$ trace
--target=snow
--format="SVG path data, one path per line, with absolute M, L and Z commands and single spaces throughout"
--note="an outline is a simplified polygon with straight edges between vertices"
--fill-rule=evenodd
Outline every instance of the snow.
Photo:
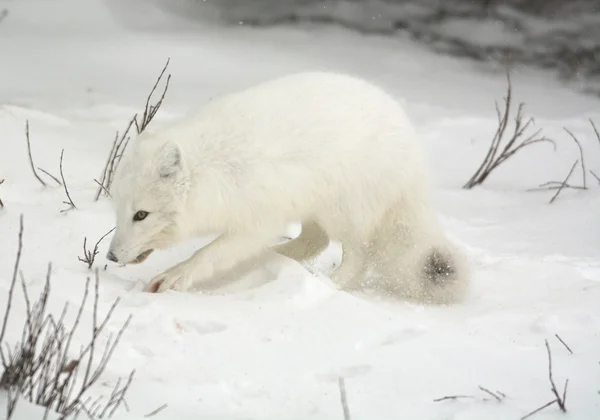
M 456 59 L 436 55 L 406 40 L 357 35 L 334 28 L 223 29 L 209 24 L 195 24 L 161 12 L 151 2 L 133 1 L 70 0 L 1 2 L 11 12 L 0 25 L 1 71 L 0 118 L 0 197 L 6 206 L 0 210 L 0 310 L 2 314 L 15 256 L 20 213 L 24 215 L 25 243 L 21 268 L 33 297 L 41 291 L 48 262 L 53 261 L 51 311 L 58 314 L 66 302 L 78 305 L 89 271 L 79 260 L 84 236 L 94 242 L 115 225 L 110 200 L 93 201 L 96 183 L 115 135 L 141 107 L 165 60 L 170 57 L 171 87 L 154 123 L 157 127 L 217 95 L 290 72 L 313 69 L 338 70 L 360 75 L 384 86 L 405 104 L 426 145 L 435 181 L 435 202 L 450 236 L 465 248 L 476 272 L 467 302 L 446 307 L 424 306 L 363 293 L 350 294 L 336 291 L 326 275 L 341 256 L 335 243 L 314 264 L 325 272 L 315 276 L 295 262 L 273 255 L 262 268 L 236 277 L 227 286 L 202 293 L 147 294 L 140 291 L 149 278 L 186 257 L 206 238 L 153 254 L 144 264 L 124 268 L 108 263 L 104 256 L 110 236 L 102 244 L 95 265 L 101 269 L 100 314 L 104 314 L 117 296 L 121 300 L 104 335 L 116 332 L 129 314 L 134 316 L 93 395 L 107 394 L 118 378 L 137 370 L 127 398 L 130 411 L 120 410 L 115 419 L 137 420 L 162 405 L 168 405 L 152 419 L 343 419 L 337 377 L 344 376 L 352 419 L 517 419 L 554 398 L 549 390 L 545 338 L 552 348 L 554 377 L 559 387 L 569 378 L 568 419 L 594 419 L 600 414 L 600 186 L 588 173 L 589 190 L 564 190 L 554 204 L 548 204 L 553 191 L 527 192 L 545 181 L 563 179 L 580 152 L 562 128 L 567 127 L 581 140 L 588 168 L 600 173 L 600 146 L 588 122 L 591 117 L 600 127 L 600 100 L 565 89 L 546 72 L 521 69 L 513 75 L 514 100 L 526 103 L 526 115 L 535 116 L 535 126 L 557 142 L 556 152 L 547 144 L 533 145 L 500 167 L 483 186 L 468 191 L 460 188 L 480 163 L 496 127 L 494 101 L 505 95 L 505 75 Z M 24 125 L 28 119 L 35 164 L 58 176 L 59 156 L 64 148 L 64 174 L 77 209 L 63 213 L 64 190 L 58 186 L 41 187 L 29 170 Z M 24 301 L 17 292 L 6 338 L 11 344 L 20 338 Z M 40 409 L 20 401 L 15 420 L 41 418 Z M 87 340 L 92 307 L 87 307 L 73 349 Z M 533 416 L 539 420 L 564 418 L 555 405 Z M 508 395 L 500 404 L 478 389 L 479 385 Z M 478 398 L 433 402 L 437 397 L 467 393 Z M 572 356 L 555 337 L 557 333 L 574 350 Z M 581 183 L 581 172 L 576 170 L 570 182 Z M 0 391 L 0 413 L 4 414 L 5 394 Z

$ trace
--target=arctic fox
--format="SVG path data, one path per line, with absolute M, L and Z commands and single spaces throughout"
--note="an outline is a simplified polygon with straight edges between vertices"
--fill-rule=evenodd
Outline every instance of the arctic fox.
M 316 256 L 334 239 L 342 245 L 342 261 L 330 277 L 341 290 L 353 290 L 366 286 L 402 297 L 430 303 L 458 302 L 465 294 L 469 280 L 469 268 L 462 254 L 446 237 L 431 206 L 427 165 L 419 139 L 401 106 L 381 89 L 363 80 L 346 75 L 323 72 L 309 72 L 289 75 L 211 100 L 198 111 L 182 120 L 153 132 L 145 132 L 136 139 L 117 173 L 113 195 L 116 206 L 117 227 L 107 255 L 108 260 L 125 264 L 141 262 L 155 249 L 165 248 L 190 237 L 220 234 L 213 242 L 151 280 L 146 291 L 186 290 L 272 249 L 278 253 L 301 262 Z M 288 224 L 300 221 L 303 229 L 298 237 L 284 244 L 271 246 Z

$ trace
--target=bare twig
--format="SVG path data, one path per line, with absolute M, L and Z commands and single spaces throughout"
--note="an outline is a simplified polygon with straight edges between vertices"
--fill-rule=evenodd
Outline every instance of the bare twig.
M 590 120 L 589 120 L 591 124 L 596 137 L 600 143 L 600 133 L 597 128 L 595 124 L 591 118 Z M 600 178 L 594 171 L 590 170 L 590 172 L 598 182 L 600 185 Z
M 579 160 L 576 160 L 574 164 L 572 166 L 567 176 L 560 187 L 557 190 L 553 197 L 550 199 L 549 204 L 552 204 L 556 199 L 565 186 L 567 185 L 568 181 L 577 165 L 579 162 Z
M 19 269 L 23 245 L 23 234 L 24 228 L 23 219 L 23 215 L 21 214 L 19 219 L 19 223 L 18 244 L 15 262 L 12 276 L 7 298 L 6 308 L 1 329 L 0 330 L 0 356 L 3 366 L 6 366 L 7 361 L 3 351 L 2 345 L 11 308 L 14 289 L 16 282 Z
M 346 394 L 344 378 L 339 376 L 338 381 L 338 387 L 339 385 L 341 403 L 343 410 L 344 420 L 350 420 L 351 418 L 347 400 L 347 396 Z
M 64 201 L 62 202 L 70 207 L 67 208 L 60 211 L 62 212 L 66 212 L 73 209 L 76 209 L 76 206 L 70 196 L 68 188 L 64 177 L 63 170 L 63 161 L 64 149 L 61 150 L 60 163 L 60 175 L 62 180 L 62 184 L 64 188 L 68 201 Z
M 475 396 L 471 395 L 448 395 L 450 396 L 446 396 L 434 399 L 433 402 L 439 402 L 447 400 L 467 399 L 471 399 L 476 398 Z
M 55 181 L 57 184 L 62 186 L 63 185 L 61 181 L 56 177 L 47 171 L 40 167 L 37 167 L 37 169 L 45 174 Z
M 536 409 L 524 416 L 520 418 L 520 420 L 524 420 L 543 410 L 548 407 L 556 403 L 557 401 L 555 400 L 553 400 L 549 402 Z
M 99 239 L 94 246 L 93 250 L 87 250 L 87 237 L 84 237 L 83 248 L 84 253 L 84 257 L 78 257 L 78 260 L 88 265 L 88 269 L 91 269 L 94 263 L 95 257 L 99 253 L 98 249 L 99 245 L 105 237 L 115 230 L 115 228 L 112 228 Z
M 577 146 L 579 150 L 580 154 L 580 158 L 582 170 L 582 180 L 583 184 L 582 189 L 587 189 L 587 183 L 586 170 L 583 150 L 581 145 L 579 141 L 575 135 L 569 130 L 565 127 L 564 129 L 570 136 L 573 139 Z
M 165 409 L 168 405 L 166 404 L 164 404 L 152 411 L 151 412 L 144 415 L 145 418 L 149 418 L 157 414 L 161 411 Z
M 134 116 L 129 122 L 125 130 L 121 135 L 117 132 L 107 161 L 105 165 L 100 183 L 104 188 L 98 188 L 95 199 L 97 201 L 103 191 L 108 192 L 112 183 L 116 171 L 121 158 L 130 140 L 129 133 L 136 120 L 137 116 Z
M 137 118 L 134 120 L 138 134 L 140 134 L 144 131 L 155 115 L 160 107 L 165 97 L 169 84 L 171 76 L 170 73 L 167 77 L 164 90 L 158 102 L 154 105 L 151 104 L 151 99 L 167 68 L 170 62 L 170 58 L 168 58 L 165 65 L 162 70 L 158 77 L 156 82 L 147 98 L 144 111 L 140 122 L 137 121 Z
M 553 405 L 553 404 L 557 404 L 562 412 L 567 412 L 566 405 L 566 401 L 568 385 L 568 379 L 566 379 L 562 395 L 559 393 L 553 378 L 553 373 L 552 356 L 549 344 L 547 338 L 545 341 L 545 346 L 547 351 L 548 361 L 548 376 L 551 387 L 551 391 L 555 398 L 524 416 L 520 418 L 522 420 L 526 419 L 539 412 Z
M 523 138 L 526 131 L 534 122 L 532 118 L 528 118 L 525 122 L 523 113 L 524 103 L 519 104 L 515 118 L 515 126 L 513 132 L 502 148 L 501 148 L 509 121 L 512 102 L 512 85 L 509 72 L 507 72 L 507 80 L 508 84 L 505 102 L 504 112 L 502 113 L 496 103 L 496 110 L 498 122 L 498 127 L 492 139 L 489 149 L 480 166 L 471 177 L 463 186 L 464 189 L 470 189 L 483 183 L 491 173 L 495 169 L 523 148 L 536 143 L 547 142 L 552 144 L 556 151 L 556 146 L 553 140 L 540 136 L 541 129 L 537 131 L 525 138 Z
M 30 135 L 29 126 L 29 122 L 30 121 L 26 120 L 26 124 L 25 131 L 28 150 L 28 154 L 29 158 L 30 166 L 34 175 L 39 182 L 45 187 L 48 185 L 41 179 L 36 170 L 36 167 L 33 160 L 31 148 Z
M 21 272 L 21 283 L 25 300 L 26 314 L 21 341 L 16 343 L 12 348 L 4 343 L 4 335 L 10 312 L 12 299 L 23 246 L 23 219 L 21 215 L 17 257 L 9 290 L 7 307 L 0 332 L 0 352 L 2 359 L 3 372 L 0 378 L 0 388 L 9 390 L 9 400 L 8 409 L 10 414 L 16 400 L 12 396 L 16 395 L 28 401 L 46 408 L 44 418 L 52 411 L 57 412 L 62 420 L 82 412 L 96 416 L 95 418 L 110 418 L 122 403 L 126 407 L 125 395 L 136 371 L 131 372 L 127 381 L 118 381 L 105 404 L 100 397 L 90 404 L 91 399 L 86 397 L 87 391 L 97 382 L 105 368 L 131 319 L 130 315 L 114 338 L 111 334 L 102 350 L 100 359 L 94 363 L 96 342 L 111 317 L 119 299 L 115 301 L 102 321 L 98 323 L 99 279 L 98 269 L 95 273 L 95 279 L 92 336 L 90 341 L 75 358 L 69 357 L 71 341 L 80 321 L 89 291 L 91 280 L 87 278 L 84 295 L 73 325 L 69 331 L 64 322 L 67 311 L 67 304 L 58 318 L 46 313 L 50 292 L 51 264 L 49 264 L 44 288 L 36 302 L 31 303 L 24 278 Z M 83 379 L 78 375 L 83 369 L 84 373 Z
M 552 357 L 550 348 L 549 344 L 547 340 L 545 340 L 545 345 L 547 350 L 548 358 L 548 369 L 549 379 L 551 386 L 551 390 L 555 396 L 557 403 L 560 407 L 561 411 L 566 412 L 566 396 L 568 381 L 568 379 L 566 380 L 562 398 L 557 389 L 553 379 L 552 362 Z
M 99 181 L 94 178 L 94 182 L 104 191 L 106 195 L 112 198 L 111 194 L 110 193 Z
M 4 205 L 1 199 L 0 200 L 0 208 L 3 208 L 4 206 Z M 4 183 L 4 179 L 0 179 L 0 185 Z
M 503 393 L 501 397 L 501 395 L 493 392 L 481 386 L 477 387 L 482 391 L 488 394 L 498 401 L 499 402 L 500 402 L 504 399 L 505 395 Z
M 557 334 L 555 334 L 555 336 L 563 345 L 569 352 L 571 354 L 573 354 L 573 351 L 571 349 L 561 337 Z
M 19 398 L 19 391 L 9 387 L 7 390 L 7 397 L 8 402 L 7 407 L 7 413 L 6 420 L 10 420 L 12 417 L 14 413 L 15 408 Z
M 592 119 L 590 117 L 590 120 L 589 120 L 591 124 L 597 139 L 600 143 L 600 133 Z
M 582 190 L 587 189 L 581 186 L 569 184 L 565 184 L 564 181 L 549 181 L 542 184 L 535 188 L 531 188 L 526 191 L 554 190 L 563 188 L 567 188 L 577 190 Z
M 163 102 L 169 86 L 171 75 L 168 75 L 162 94 L 156 104 L 151 103 L 153 96 L 165 73 L 171 59 L 168 59 L 156 81 L 146 100 L 145 107 L 140 120 L 138 122 L 138 114 L 134 115 L 121 135 L 117 132 L 99 182 L 99 187 L 96 192 L 95 201 L 97 201 L 103 192 L 109 196 L 110 188 L 122 157 L 128 145 L 130 139 L 129 132 L 134 125 L 139 136 L 148 126 L 155 116 Z
M 500 391 L 493 392 L 486 388 L 482 386 L 478 386 L 478 389 L 488 395 L 489 395 L 499 402 L 502 402 L 503 399 L 506 398 L 506 394 L 505 394 Z M 474 399 L 478 397 L 471 395 L 462 395 L 452 395 L 446 396 L 439 398 L 433 400 L 433 402 L 439 402 L 447 400 L 468 399 Z M 487 399 L 483 398 L 481 399 L 484 401 Z

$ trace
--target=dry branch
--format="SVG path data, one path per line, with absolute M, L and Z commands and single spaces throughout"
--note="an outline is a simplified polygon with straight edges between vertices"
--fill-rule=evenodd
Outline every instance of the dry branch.
M 3 208 L 4 206 L 4 205 L 1 199 L 0 200 L 0 208 Z M 4 179 L 0 179 L 0 185 L 4 183 Z
M 146 100 L 145 107 L 142 117 L 140 122 L 137 121 L 137 118 L 133 118 L 136 126 L 137 133 L 141 134 L 152 120 L 160 107 L 165 97 L 169 84 L 171 77 L 170 73 L 167 77 L 164 89 L 162 94 L 160 98 L 156 104 L 152 106 L 151 101 L 152 97 L 166 70 L 171 59 L 167 59 L 167 61 L 160 74 L 158 77 L 156 82 Z
M 574 170 L 579 162 L 579 160 L 576 160 L 574 164 L 572 166 L 567 176 L 562 183 L 552 198 L 550 199 L 549 204 L 552 204 L 556 199 L 559 195 L 562 190 L 568 185 L 568 181 L 570 178 Z
M 144 415 L 145 418 L 149 418 L 157 414 L 166 408 L 167 408 L 168 404 L 164 404 L 162 405 L 156 409 Z
M 565 127 L 564 129 L 574 141 L 579 149 L 581 165 L 582 169 L 582 180 L 583 184 L 582 189 L 587 189 L 587 182 L 586 171 L 584 155 L 582 147 L 579 141 L 575 135 L 569 130 Z
M 344 419 L 345 420 L 351 420 L 351 418 L 347 400 L 347 396 L 346 394 L 344 378 L 339 376 L 338 380 L 338 384 L 340 392 L 340 398 L 343 411 Z
M 23 216 L 21 213 L 19 220 L 19 224 L 18 243 L 16 257 L 8 293 L 6 308 L 1 329 L 0 330 L 0 359 L 4 367 L 6 361 L 2 347 L 2 345 L 11 308 L 13 295 L 19 269 L 23 245 L 23 233 L 24 229 Z
M 548 374 L 549 380 L 551 387 L 551 391 L 555 398 L 547 403 L 534 410 L 521 418 L 521 420 L 526 419 L 552 405 L 557 404 L 563 413 L 567 412 L 566 406 L 566 402 L 568 383 L 568 379 L 566 379 L 562 394 L 559 393 L 553 378 L 553 373 L 552 356 L 549 344 L 547 340 L 545 340 L 545 346 L 547 351 L 548 361 Z
M 595 124 L 591 118 L 590 120 L 589 120 L 591 124 L 596 137 L 600 143 L 600 133 L 597 128 Z M 598 182 L 600 185 L 600 178 L 594 171 L 590 170 L 590 172 Z
M 579 161 L 581 162 L 582 174 L 582 185 L 577 185 L 569 184 L 566 180 L 562 182 L 558 181 L 551 181 L 541 184 L 536 188 L 530 190 L 530 191 L 539 190 L 561 190 L 565 188 L 581 190 L 587 190 L 587 170 L 586 170 L 584 154 L 581 144 L 577 138 L 571 131 L 566 128 L 563 129 L 566 131 L 576 144 L 578 148 L 580 156 Z M 600 135 L 593 121 L 590 119 L 593 131 L 600 142 Z M 589 172 L 600 184 L 600 178 L 593 170 L 589 170 Z M 558 191 L 549 203 L 551 203 L 555 200 L 559 193 Z M 578 161 L 573 164 L 573 171 L 578 162 Z M 571 176 L 569 172 L 568 178 Z
M 145 107 L 140 121 L 138 121 L 138 116 L 136 113 L 129 122 L 125 130 L 121 135 L 117 132 L 107 160 L 101 176 L 100 181 L 96 181 L 99 186 L 96 192 L 95 201 L 97 201 L 103 192 L 110 197 L 109 192 L 116 172 L 121 159 L 128 145 L 130 138 L 129 132 L 134 125 L 139 136 L 147 127 L 153 119 L 163 102 L 168 89 L 171 76 L 170 73 L 167 77 L 165 85 L 159 100 L 154 104 L 151 103 L 153 96 L 165 73 L 171 59 L 168 59 L 145 102 Z
M 548 407 L 556 403 L 557 401 L 555 400 L 553 400 L 543 405 L 524 416 L 520 418 L 520 420 L 524 420 L 543 410 Z
M 512 86 L 509 72 L 507 72 L 507 94 L 504 100 L 505 104 L 503 113 L 502 114 L 496 102 L 496 108 L 498 123 L 498 127 L 494 135 L 486 156 L 477 170 L 463 186 L 464 189 L 470 189 L 483 183 L 491 173 L 495 169 L 519 151 L 528 146 L 536 143 L 547 142 L 551 143 L 556 151 L 556 145 L 552 140 L 540 135 L 541 130 L 538 130 L 531 135 L 525 137 L 525 133 L 529 127 L 533 124 L 534 120 L 530 118 L 525 121 L 523 113 L 524 103 L 519 104 L 516 115 L 514 119 L 515 123 L 514 130 L 502 148 L 507 128 L 512 104 Z
M 112 198 L 111 194 L 110 193 L 98 180 L 94 178 L 94 182 L 105 192 L 105 194 L 111 198 Z
M 87 250 L 87 237 L 84 237 L 83 248 L 84 253 L 84 257 L 78 257 L 78 260 L 86 264 L 87 264 L 88 269 L 91 269 L 93 265 L 95 260 L 95 256 L 99 254 L 98 248 L 103 239 L 116 229 L 112 228 L 99 239 L 94 246 L 93 250 Z
M 26 124 L 25 131 L 28 150 L 28 155 L 31 169 L 33 173 L 36 178 L 42 185 L 42 186 L 46 187 L 47 185 L 40 177 L 36 170 L 36 167 L 33 160 L 32 154 L 30 137 L 29 122 L 30 121 L 26 120 Z
M 497 402 L 502 402 L 506 396 L 503 392 L 496 390 L 498 391 L 493 392 L 479 384 L 478 389 L 484 393 L 494 398 Z M 433 402 L 439 402 L 447 400 L 468 399 L 474 399 L 478 397 L 471 395 L 463 395 L 457 394 L 459 395 L 450 395 L 434 399 Z M 484 401 L 487 399 L 483 398 L 481 399 Z
M 566 412 L 566 396 L 568 383 L 568 379 L 566 379 L 563 391 L 562 398 L 558 391 L 553 378 L 552 361 L 552 357 L 550 348 L 549 344 L 547 340 L 545 340 L 545 345 L 547 350 L 548 358 L 548 367 L 549 379 L 551 386 L 551 390 L 556 397 L 556 401 L 559 406 L 562 412 Z
M 62 212 L 66 212 L 76 208 L 76 206 L 71 198 L 64 176 L 63 171 L 63 161 L 64 149 L 61 150 L 60 163 L 60 175 L 62 180 L 62 184 L 64 188 L 68 201 L 64 201 L 62 202 L 70 207 L 67 208 L 60 211 Z
M 47 171 L 40 167 L 37 167 L 38 170 L 48 176 L 59 185 L 61 186 L 63 185 L 61 181 L 56 177 Z
M 504 399 L 505 395 L 502 393 L 497 391 L 497 393 L 495 393 L 481 386 L 477 387 L 482 391 L 486 393 L 491 396 L 499 402 L 500 402 Z
M 557 334 L 555 334 L 555 336 L 563 345 L 569 352 L 571 354 L 573 354 L 573 352 L 570 347 L 571 346 L 568 346 L 566 342 Z
M 446 396 L 434 399 L 433 402 L 439 402 L 447 400 L 467 399 L 477 398 L 475 396 L 471 395 L 448 395 L 450 396 Z
M 98 337 L 104 330 L 119 300 L 115 300 L 102 321 L 98 324 L 99 280 L 98 269 L 95 273 L 93 308 L 92 337 L 86 346 L 73 356 L 70 349 L 73 336 L 77 329 L 90 292 L 91 277 L 87 278 L 82 300 L 72 326 L 68 328 L 64 322 L 68 307 L 67 304 L 58 318 L 51 314 L 46 314 L 51 286 L 51 264 L 49 264 L 44 287 L 37 300 L 31 303 L 24 278 L 21 273 L 21 285 L 25 301 L 26 313 L 21 340 L 11 347 L 3 340 L 10 312 L 13 295 L 23 247 L 23 216 L 20 220 L 19 242 L 12 280 L 9 290 L 7 306 L 0 334 L 0 352 L 3 370 L 0 380 L 0 387 L 32 403 L 46 408 L 46 415 L 52 411 L 59 413 L 60 420 L 81 412 L 93 415 L 89 418 L 110 418 L 119 406 L 124 403 L 125 394 L 133 377 L 133 371 L 125 383 L 118 381 L 107 402 L 101 404 L 101 399 L 97 399 L 92 407 L 87 393 L 100 377 L 111 357 L 123 333 L 130 321 L 131 315 L 125 322 L 115 337 L 109 335 L 107 342 L 100 350 L 101 357 L 95 362 L 97 342 Z M 12 413 L 9 405 L 9 418 Z

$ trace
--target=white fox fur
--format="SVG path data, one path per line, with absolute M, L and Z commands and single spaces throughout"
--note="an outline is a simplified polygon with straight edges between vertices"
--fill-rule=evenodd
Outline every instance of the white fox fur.
M 265 252 L 290 222 L 302 222 L 301 236 L 284 244 L 271 247 L 280 254 L 301 261 L 315 257 L 333 240 L 340 241 L 343 250 L 342 261 L 331 279 L 346 291 L 365 285 L 418 301 L 436 303 L 456 302 L 464 296 L 469 280 L 469 268 L 460 251 L 446 239 L 431 205 L 427 165 L 419 138 L 400 105 L 381 89 L 365 81 L 345 75 L 321 72 L 289 75 L 212 100 L 198 111 L 180 121 L 153 132 L 145 132 L 136 139 L 117 173 L 113 195 L 116 205 L 117 227 L 107 256 L 112 260 L 127 264 L 144 258 L 151 250 L 164 248 L 190 237 L 221 234 L 216 240 L 153 279 L 148 286 L 149 291 L 186 290 Z M 139 211 L 149 212 L 144 220 L 133 221 L 134 214 Z M 376 274 L 365 278 L 367 270 Z

